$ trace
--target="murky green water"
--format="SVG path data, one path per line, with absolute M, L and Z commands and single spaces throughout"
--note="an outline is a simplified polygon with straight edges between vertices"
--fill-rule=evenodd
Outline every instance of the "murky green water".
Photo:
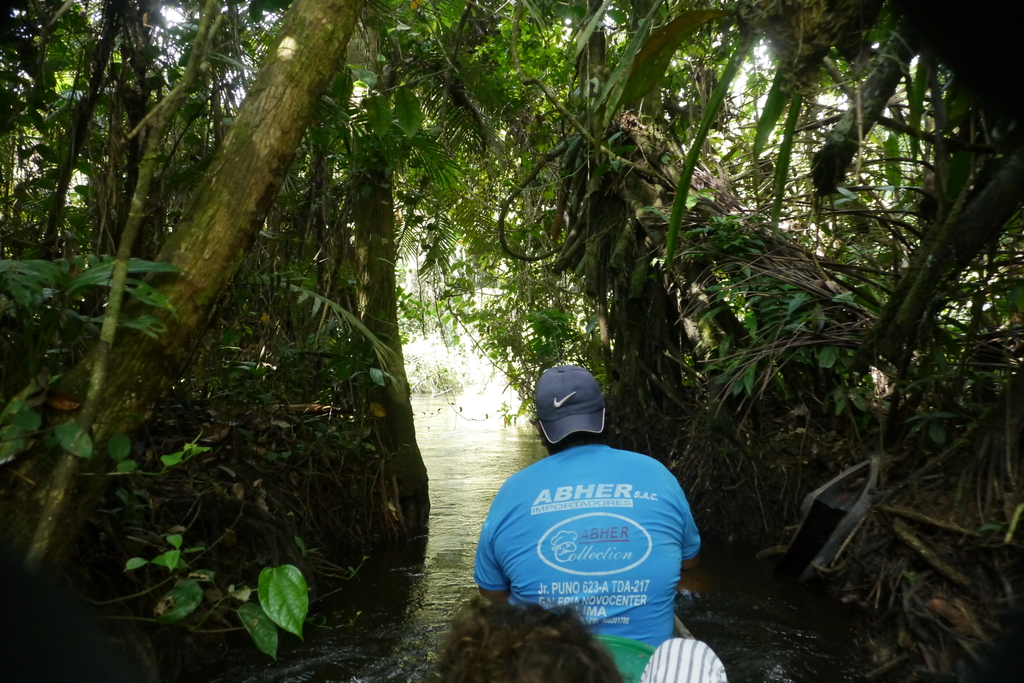
M 313 605 L 321 627 L 307 626 L 305 643 L 284 634 L 277 662 L 260 654 L 241 640 L 228 660 L 189 679 L 214 683 L 287 681 L 383 683 L 426 680 L 446 626 L 456 608 L 476 592 L 471 575 L 477 536 L 493 495 L 508 476 L 543 456 L 543 450 L 529 425 L 505 427 L 496 412 L 499 396 L 462 396 L 450 405 L 443 397 L 415 399 L 418 439 L 429 471 L 432 505 L 429 533 L 406 544 L 372 551 L 355 578 L 338 586 L 341 590 Z M 812 589 L 772 576 L 770 564 L 754 558 L 755 549 L 705 540 L 699 594 L 679 602 L 676 609 L 695 636 L 709 643 L 724 661 L 731 683 L 851 683 L 860 667 L 838 606 Z M 344 565 L 359 563 L 359 557 L 342 557 Z

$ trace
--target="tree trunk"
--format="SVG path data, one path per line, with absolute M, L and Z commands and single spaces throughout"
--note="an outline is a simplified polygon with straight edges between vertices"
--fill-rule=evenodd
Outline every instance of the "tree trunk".
M 397 252 L 394 202 L 390 175 L 381 169 L 386 167 L 381 159 L 374 167 L 357 178 L 349 201 L 355 226 L 357 269 L 357 283 L 363 323 L 381 339 L 393 353 L 390 366 L 382 369 L 391 375 L 380 392 L 380 401 L 385 410 L 383 438 L 391 456 L 401 516 L 406 529 L 413 529 L 426 523 L 429 510 L 428 477 L 416 440 L 408 380 L 406 374 L 397 314 L 395 263 Z
M 96 456 L 82 463 L 82 475 L 71 491 L 65 492 L 64 518 L 46 556 L 51 565 L 65 561 L 75 537 L 93 511 L 109 480 L 103 473 L 110 469 L 105 446 L 111 434 L 134 431 L 182 374 L 211 319 L 216 301 L 243 261 L 273 203 L 315 107 L 345 56 L 345 49 L 361 7 L 361 0 L 294 0 L 284 24 L 209 171 L 157 259 L 177 265 L 181 273 L 154 278 L 153 283 L 174 307 L 175 314 L 156 312 L 168 329 L 154 339 L 134 331 L 125 331 L 113 346 L 110 372 L 94 428 Z M 5 520 L 1 532 L 5 543 L 24 548 L 32 537 L 52 467 L 50 460 L 37 454 L 22 461 L 17 471 L 0 482 L 0 519 Z M 95 350 L 61 380 L 57 390 L 80 400 L 85 394 Z M 75 415 L 47 415 L 50 426 Z M 150 312 L 126 306 L 125 317 Z
M 884 112 L 910 60 L 917 51 L 907 37 L 907 32 L 902 24 L 896 31 L 877 60 L 874 69 L 865 81 L 857 99 L 849 104 L 847 111 L 829 134 L 825 144 L 816 153 L 812 161 L 812 177 L 818 195 L 826 195 L 836 192 L 836 187 L 845 177 L 849 166 L 867 135 Z
M 1020 147 L 1000 160 L 991 181 L 971 199 L 959 217 L 948 219 L 913 255 L 910 265 L 863 345 L 859 360 L 862 367 L 871 362 L 870 353 L 897 363 L 903 354 L 912 351 L 931 321 L 931 316 L 948 298 L 948 283 L 955 283 L 967 266 L 1005 232 L 1007 222 L 1024 201 L 1024 147 Z

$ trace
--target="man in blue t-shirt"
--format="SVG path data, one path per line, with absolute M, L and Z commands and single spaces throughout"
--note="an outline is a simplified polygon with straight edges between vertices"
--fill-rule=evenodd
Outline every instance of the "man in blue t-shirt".
M 482 529 L 477 550 L 474 577 L 484 598 L 516 604 L 536 603 L 544 606 L 573 605 L 595 632 L 632 638 L 656 646 L 672 636 L 674 595 L 681 572 L 699 566 L 700 538 L 682 488 L 669 470 L 651 457 L 604 446 L 605 407 L 600 388 L 590 371 L 571 365 L 552 368 L 541 374 L 536 391 L 537 428 L 550 456 L 509 477 L 496 495 Z

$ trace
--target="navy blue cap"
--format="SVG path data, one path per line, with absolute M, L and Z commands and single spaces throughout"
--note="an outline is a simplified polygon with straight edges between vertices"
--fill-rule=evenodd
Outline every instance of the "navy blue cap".
M 547 369 L 537 382 L 535 403 L 537 418 L 547 440 L 551 443 L 557 443 L 570 434 L 576 432 L 600 433 L 604 430 L 605 404 L 598 382 L 588 370 L 574 365 L 565 365 Z

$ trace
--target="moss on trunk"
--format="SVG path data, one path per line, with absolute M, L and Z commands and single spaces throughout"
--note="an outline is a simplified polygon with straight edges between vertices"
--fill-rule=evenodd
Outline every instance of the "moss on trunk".
M 320 97 L 330 83 L 343 56 L 362 4 L 360 0 L 295 0 L 285 22 L 210 169 L 157 259 L 177 266 L 181 273 L 153 278 L 153 282 L 175 310 L 158 312 L 168 330 L 154 339 L 134 331 L 122 333 L 113 347 L 111 368 L 94 428 L 97 456 L 84 462 L 78 484 L 66 494 L 65 519 L 52 545 L 48 560 L 56 565 L 66 558 L 74 539 L 91 514 L 109 479 L 101 474 L 110 469 L 104 445 L 112 434 L 132 431 L 144 421 L 154 405 L 179 378 L 193 354 L 211 318 L 216 300 L 236 273 L 275 198 Z M 53 464 L 49 458 L 36 454 L 25 458 L 15 474 L 0 482 L 0 517 L 4 518 L 3 542 L 23 548 L 31 537 Z M 94 355 L 88 356 L 61 380 L 57 388 L 69 396 L 84 397 Z M 66 413 L 46 416 L 50 425 L 68 418 Z
M 390 175 L 384 171 L 385 165 L 382 161 L 361 175 L 350 198 L 356 238 L 357 280 L 363 323 L 381 339 L 392 352 L 392 358 L 385 370 L 391 377 L 380 391 L 380 400 L 385 412 L 382 439 L 389 448 L 402 522 L 409 529 L 425 524 L 429 510 L 428 477 L 416 439 L 410 396 L 398 323 L 395 265 L 397 254 L 394 201 Z

